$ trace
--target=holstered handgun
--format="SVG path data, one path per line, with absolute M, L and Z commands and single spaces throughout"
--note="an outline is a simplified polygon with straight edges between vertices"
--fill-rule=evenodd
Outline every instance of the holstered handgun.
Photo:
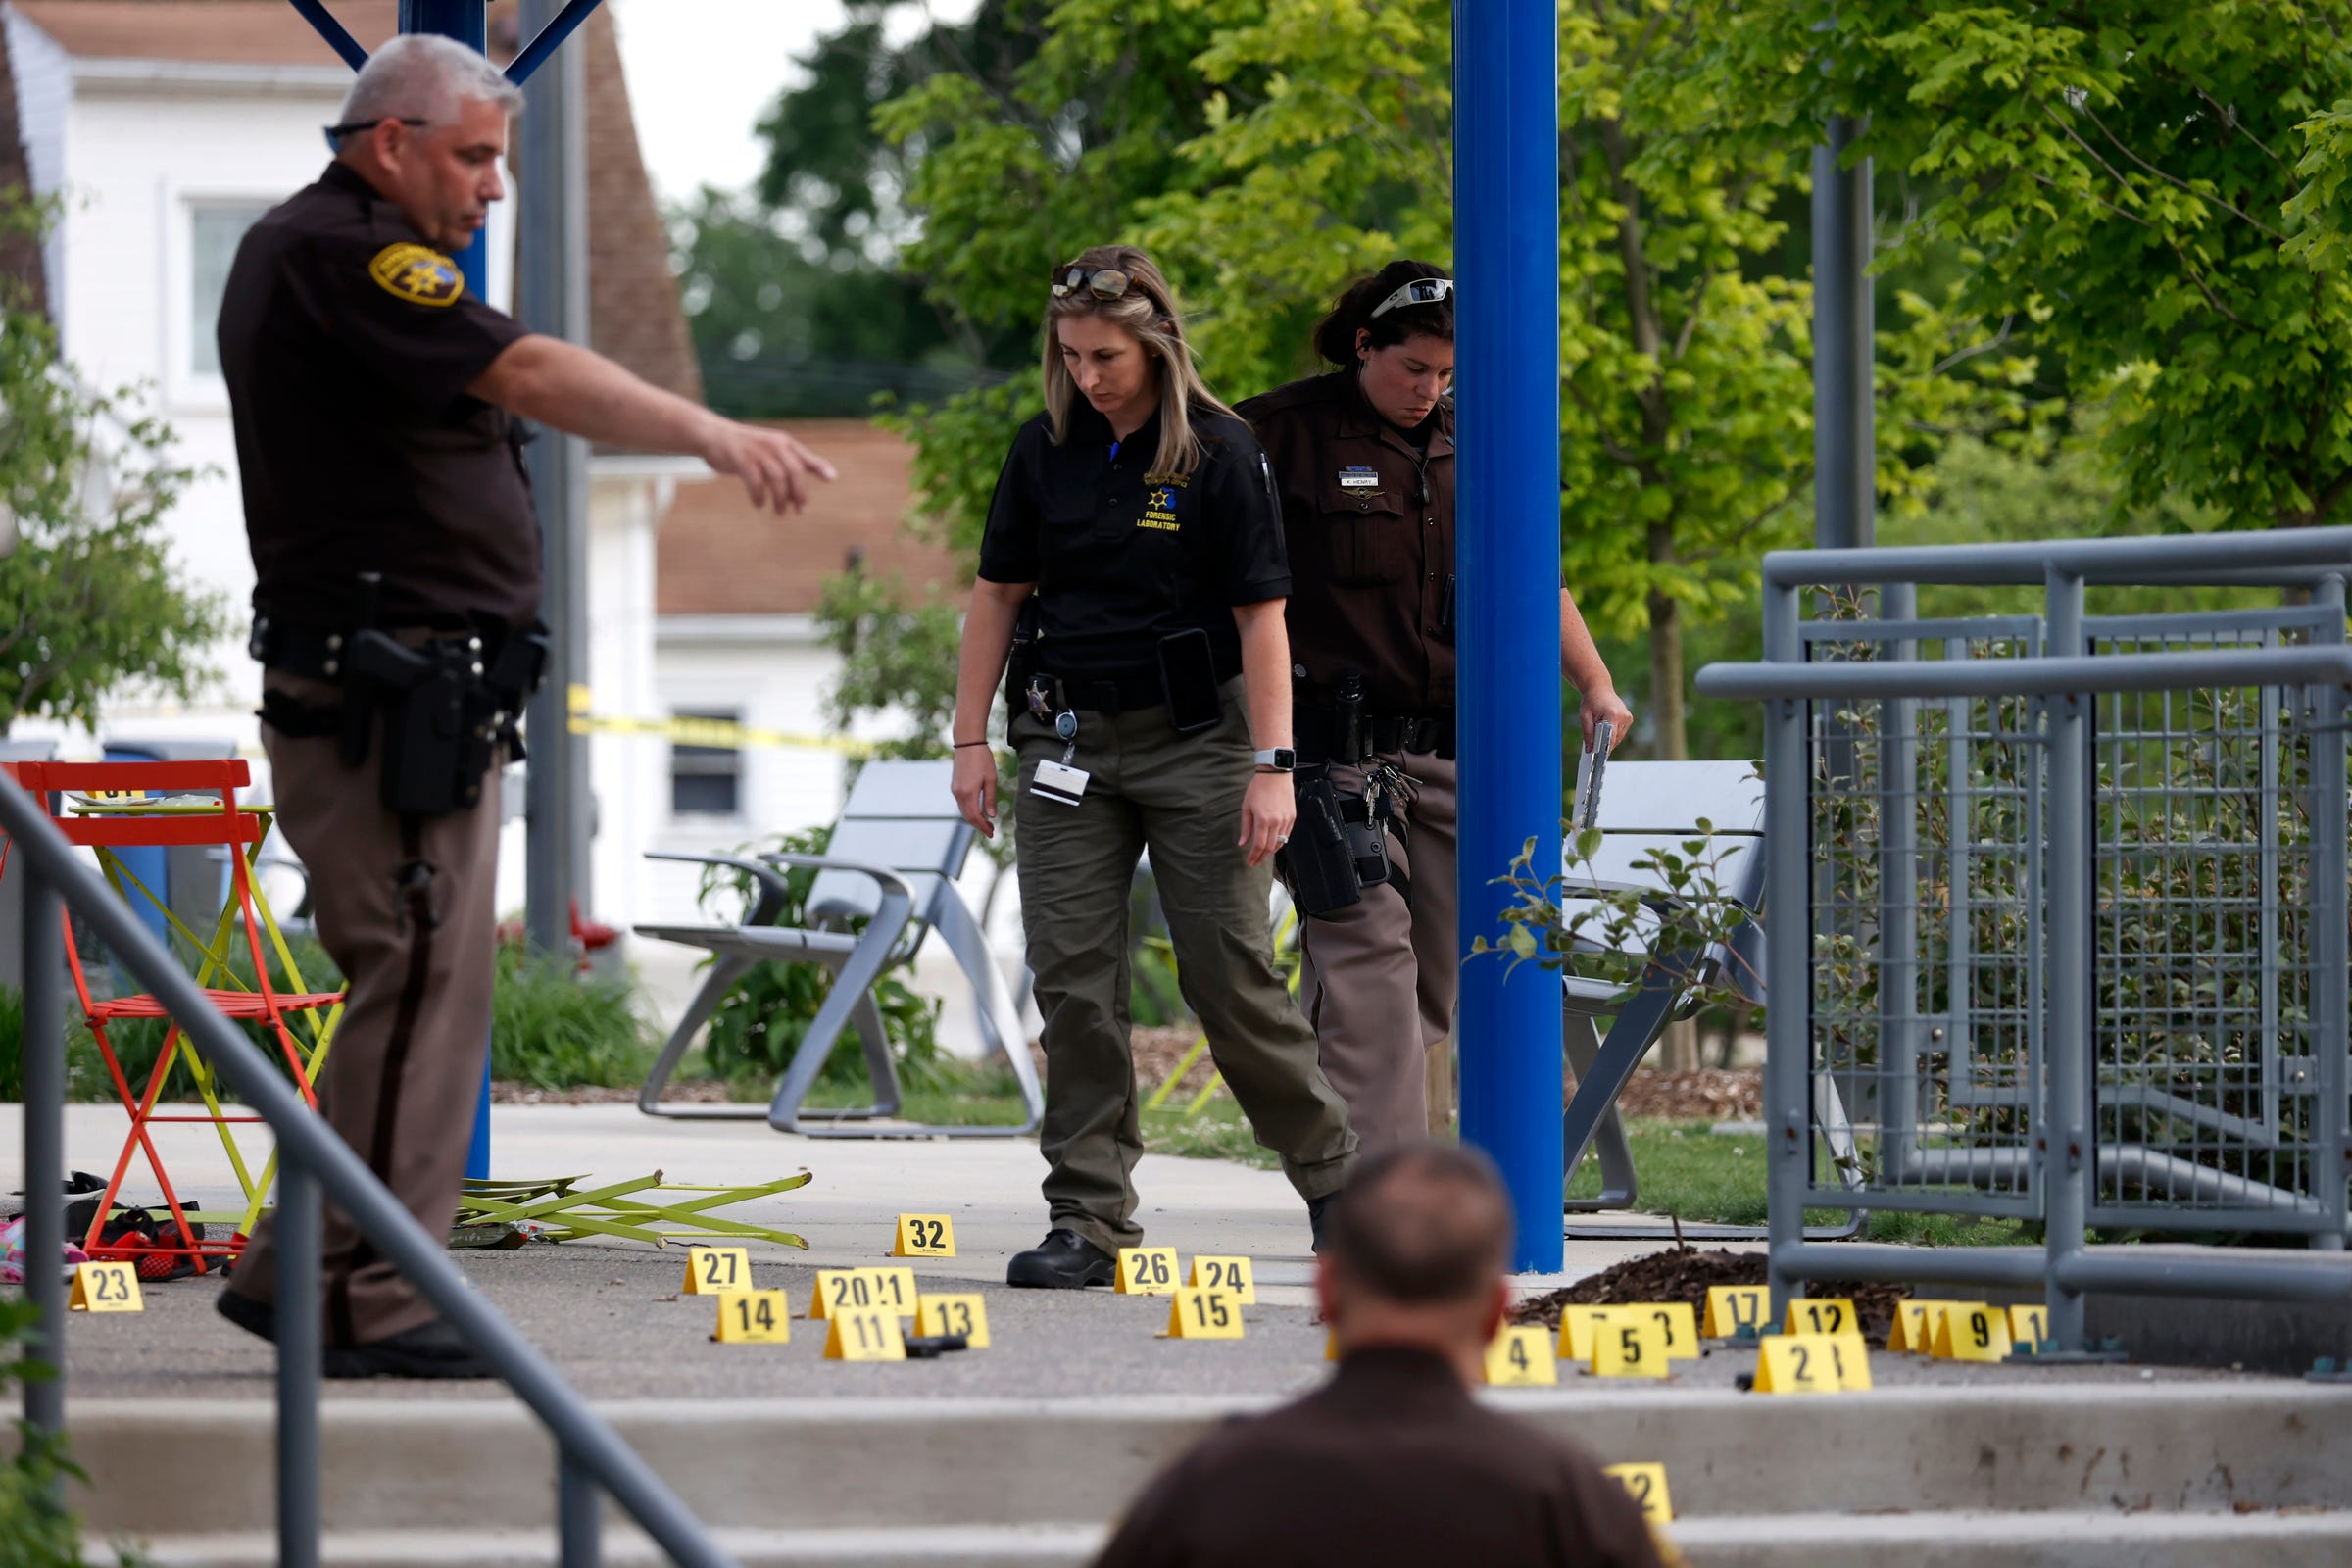
M 1301 915 L 1319 918 L 1361 902 L 1361 886 L 1327 766 L 1312 766 L 1293 775 L 1298 813 L 1289 842 L 1277 851 L 1276 863 Z

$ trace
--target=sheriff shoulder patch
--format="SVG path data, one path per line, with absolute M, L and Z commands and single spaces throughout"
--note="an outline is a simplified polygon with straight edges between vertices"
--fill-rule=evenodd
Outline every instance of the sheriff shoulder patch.
M 368 264 L 369 275 L 388 293 L 416 305 L 441 306 L 453 304 L 465 290 L 463 276 L 453 260 L 423 245 L 402 241 L 384 247 Z

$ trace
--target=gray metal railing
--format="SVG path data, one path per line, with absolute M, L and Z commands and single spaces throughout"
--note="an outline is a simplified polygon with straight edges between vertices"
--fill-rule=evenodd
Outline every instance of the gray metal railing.
M 446 1254 L 445 1238 L 430 1235 L 204 995 L 191 977 L 74 852 L 39 804 L 11 778 L 0 777 L 0 830 L 13 842 L 14 873 L 25 877 L 24 1080 L 26 1292 L 38 1317 L 26 1356 L 56 1374 L 24 1383 L 24 1415 L 33 1427 L 58 1434 L 64 1430 L 66 1293 L 57 1264 L 64 1243 L 64 968 L 61 905 L 69 906 L 159 1002 L 220 1075 L 274 1130 L 278 1149 L 276 1341 L 278 1562 L 285 1568 L 315 1568 L 319 1560 L 320 1218 L 322 1198 L 333 1200 L 547 1426 L 559 1448 L 556 1518 L 564 1568 L 582 1568 L 599 1561 L 600 1494 L 608 1493 L 673 1561 L 689 1568 L 725 1568 L 731 1562 L 674 1493 L 467 1282 Z
M 1702 669 L 1699 693 L 1765 704 L 1769 908 L 1784 939 L 1770 944 L 1764 1112 L 1769 1134 L 1771 1263 L 1777 1313 L 1809 1277 L 2042 1287 L 2061 1348 L 2083 1348 L 2085 1291 L 2352 1301 L 2345 1148 L 2352 1070 L 2347 937 L 2346 578 L 2352 578 L 2352 528 L 2243 535 L 1772 554 L 1764 564 L 1764 662 Z M 2041 1246 L 1931 1249 L 1805 1241 L 1805 1208 L 1866 1206 L 2039 1222 Z M 2283 608 L 2091 615 L 2085 590 L 2134 586 L 2292 589 Z M 1919 616 L 1920 588 L 2039 587 L 2041 614 Z M 2306 1250 L 2092 1245 L 2090 1229 L 2275 1233 Z M 1834 1151 L 1815 1110 L 1825 1087 L 1853 1113 L 1862 1152 Z

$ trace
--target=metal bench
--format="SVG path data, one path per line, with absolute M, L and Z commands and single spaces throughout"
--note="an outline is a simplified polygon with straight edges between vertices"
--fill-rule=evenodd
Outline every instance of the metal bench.
M 773 854 L 752 858 L 657 853 L 652 858 L 729 867 L 752 878 L 754 905 L 736 925 L 639 925 L 638 935 L 705 949 L 714 956 L 710 970 L 661 1052 L 639 1096 L 639 1108 L 648 1115 L 710 1119 L 765 1119 L 776 1129 L 815 1137 L 1014 1137 L 1032 1133 L 1043 1119 L 1043 1097 L 1017 1009 L 978 924 L 956 887 L 976 834 L 956 813 L 951 790 L 951 761 L 870 761 L 858 777 L 823 856 Z M 932 931 L 945 942 L 972 987 L 980 1035 L 987 1046 L 1004 1054 L 1025 1100 L 1027 1116 L 1019 1126 L 949 1126 L 896 1121 L 904 1096 L 871 987 L 885 974 L 910 962 Z M 693 1039 L 736 983 L 760 962 L 824 963 L 836 977 L 764 1111 L 746 1106 L 664 1102 L 661 1094 Z M 873 1104 L 850 1109 L 806 1110 L 803 1103 L 844 1027 L 856 1028 L 875 1090 Z M 803 927 L 775 924 L 789 898 L 785 869 L 815 869 Z

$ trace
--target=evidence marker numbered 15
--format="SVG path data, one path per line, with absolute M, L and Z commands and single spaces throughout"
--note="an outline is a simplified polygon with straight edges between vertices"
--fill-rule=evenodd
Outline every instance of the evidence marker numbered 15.
M 695 1246 L 688 1251 L 686 1273 L 680 1294 L 707 1295 L 749 1291 L 754 1289 L 747 1249 L 740 1247 L 714 1247 Z
M 1240 1298 L 1233 1292 L 1179 1286 L 1172 1295 L 1168 1324 L 1162 1338 L 1240 1340 L 1245 1335 Z
M 790 1339 L 788 1295 L 783 1289 L 734 1291 L 718 1295 L 716 1329 L 711 1338 L 718 1343 L 786 1344 Z
M 954 1257 L 957 1255 L 951 1217 L 944 1214 L 925 1214 L 906 1213 L 898 1217 L 895 1245 L 890 1255 L 898 1257 Z

